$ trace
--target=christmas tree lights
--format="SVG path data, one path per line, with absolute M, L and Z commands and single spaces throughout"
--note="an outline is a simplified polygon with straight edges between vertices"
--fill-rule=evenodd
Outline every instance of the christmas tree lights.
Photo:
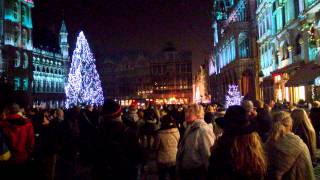
M 81 31 L 77 39 L 76 47 L 73 52 L 72 61 L 68 78 L 68 81 L 65 88 L 66 97 L 67 97 L 66 103 L 66 107 L 69 108 L 73 105 L 94 105 L 99 106 L 103 105 L 104 101 L 103 93 L 99 76 L 96 69 L 95 60 L 92 54 L 87 41 L 82 31 Z
M 225 105 L 227 109 L 230 106 L 237 105 L 241 105 L 241 101 L 243 100 L 243 96 L 241 96 L 237 85 L 229 85 L 228 94 L 226 96 L 226 100 Z

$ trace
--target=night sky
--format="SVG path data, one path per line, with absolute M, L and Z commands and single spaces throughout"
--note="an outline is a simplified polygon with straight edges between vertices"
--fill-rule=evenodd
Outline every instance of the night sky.
M 193 51 L 194 59 L 203 60 L 210 50 L 211 40 L 210 15 L 211 1 L 207 0 L 103 0 L 34 0 L 35 6 L 33 10 L 33 21 L 34 27 L 33 31 L 34 43 L 37 46 L 41 45 L 56 46 L 58 42 L 58 34 L 61 24 L 61 20 L 65 19 L 69 35 L 69 43 L 72 49 L 75 46 L 76 36 L 80 30 L 83 30 L 89 42 L 90 47 L 94 51 L 97 61 L 102 60 L 104 55 L 114 52 L 128 50 L 141 49 L 151 51 L 160 51 L 166 42 L 172 42 L 176 45 L 178 49 L 189 49 Z

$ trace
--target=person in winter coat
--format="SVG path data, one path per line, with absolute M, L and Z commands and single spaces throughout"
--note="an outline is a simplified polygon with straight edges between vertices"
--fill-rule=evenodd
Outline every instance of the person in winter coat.
M 95 147 L 97 151 L 96 150 L 96 154 L 92 154 L 95 160 L 94 169 L 94 179 L 111 179 L 109 180 L 118 179 L 129 180 L 136 179 L 138 170 L 138 166 L 142 160 L 142 150 L 140 146 L 139 141 L 137 134 L 130 130 L 130 128 L 126 127 L 121 118 L 121 108 L 119 104 L 112 100 L 106 100 L 104 104 L 103 109 L 102 118 L 99 130 L 99 139 L 96 143 Z
M 272 126 L 272 119 L 271 114 L 268 110 L 264 108 L 264 105 L 262 101 L 257 100 L 255 103 L 256 113 L 257 111 L 257 115 L 253 120 L 254 125 L 255 123 L 257 133 L 258 133 L 262 141 L 262 142 L 266 142 L 270 134 Z
M 212 149 L 209 168 L 208 171 L 208 180 L 236 180 L 240 179 L 253 180 L 260 180 L 264 178 L 267 170 L 267 161 L 261 140 L 259 136 L 255 131 L 255 126 L 251 123 L 246 115 L 246 110 L 240 106 L 230 106 L 227 111 L 224 117 L 217 120 L 224 131 L 223 135 L 218 139 Z
M 0 169 L 3 179 L 13 179 L 21 177 L 27 177 L 27 164 L 30 159 L 32 153 L 34 148 L 34 132 L 33 127 L 29 119 L 19 114 L 20 106 L 14 103 L 9 109 L 8 115 L 6 115 L 6 119 L 0 122 L 0 126 L 3 128 L 3 132 L 6 139 L 7 144 L 11 153 L 11 158 L 7 161 L 3 168 L 1 167 Z
M 210 127 L 204 120 L 204 111 L 202 105 L 193 104 L 188 107 L 186 111 L 186 119 L 187 127 L 181 140 L 178 147 L 177 158 L 177 170 L 180 175 L 181 180 L 194 180 L 203 179 L 205 176 L 209 165 L 210 149 L 214 143 L 215 137 L 213 131 Z
M 292 121 L 291 117 L 289 113 L 282 111 L 278 111 L 273 116 L 273 126 L 272 130 L 271 135 L 265 145 L 268 158 L 268 170 L 266 179 L 275 180 L 285 179 L 289 180 L 302 179 L 314 180 L 315 178 L 312 164 L 309 151 L 307 146 L 300 137 L 292 133 Z
M 160 120 L 160 116 L 158 111 L 155 106 L 151 105 L 144 111 L 144 117 L 145 122 L 143 130 L 143 134 L 145 135 L 147 140 L 146 144 L 146 148 L 150 150 L 153 145 L 154 139 L 155 134 L 158 129 L 158 127 Z
M 204 119 L 207 124 L 212 124 L 214 121 L 215 117 L 215 113 L 216 109 L 212 106 L 210 106 L 212 105 L 208 106 L 207 111 L 205 114 Z
M 318 148 L 320 148 L 320 141 L 319 137 L 320 125 L 320 102 L 318 101 L 314 101 L 313 104 L 313 106 L 310 111 L 310 115 L 309 115 L 313 126 L 315 130 L 316 138 L 317 149 Z
M 293 110 L 291 114 L 292 119 L 293 121 L 293 125 L 292 132 L 300 137 L 308 147 L 308 148 L 310 152 L 311 159 L 314 165 L 316 165 L 316 136 L 315 131 L 307 114 L 304 109 L 298 108 L 294 110 Z
M 80 161 L 83 166 L 89 167 L 91 166 L 93 162 L 92 161 L 91 154 L 94 153 L 93 144 L 92 145 L 94 139 L 96 139 L 98 134 L 99 118 L 97 113 L 92 105 L 87 105 L 85 110 L 80 111 L 79 126 L 79 131 L 80 129 L 79 136 L 79 149 L 80 153 L 79 158 Z
M 54 118 L 50 122 L 47 129 L 48 135 L 46 141 L 48 141 L 49 148 L 46 156 L 48 160 L 47 167 L 48 174 L 50 177 L 50 179 L 59 179 L 63 180 L 72 178 L 71 164 L 72 160 L 72 155 L 71 134 L 70 127 L 68 123 L 64 118 L 64 113 L 62 109 L 57 109 L 54 113 Z
M 166 115 L 162 117 L 161 122 L 161 127 L 157 133 L 155 140 L 155 148 L 157 151 L 157 156 L 158 170 L 159 180 L 164 180 L 166 179 L 166 175 L 169 174 L 171 180 L 175 179 L 176 177 L 175 173 L 176 169 L 176 157 L 178 144 L 180 137 L 179 131 L 173 118 L 169 115 Z
M 136 104 L 131 104 L 129 107 L 127 112 L 125 111 L 126 112 L 122 115 L 122 119 L 125 124 L 126 125 L 132 127 L 134 127 L 137 131 L 138 133 L 138 122 L 139 120 L 138 111 L 137 107 L 138 108 Z

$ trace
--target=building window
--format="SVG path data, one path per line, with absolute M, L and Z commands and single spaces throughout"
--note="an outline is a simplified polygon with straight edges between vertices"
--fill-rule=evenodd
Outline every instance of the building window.
M 16 91 L 20 90 L 20 78 L 19 77 L 15 77 L 14 80 L 14 90 Z
M 14 39 L 15 46 L 19 46 L 18 45 L 20 39 L 20 35 L 19 32 L 20 31 L 18 26 L 17 25 L 13 31 L 14 35 L 13 39 Z
M 300 55 L 301 54 L 301 50 L 302 50 L 301 44 L 303 40 L 300 34 L 298 34 L 295 40 L 295 53 L 296 55 Z
M 23 91 L 27 91 L 28 89 L 28 79 L 26 78 L 24 79 L 23 80 Z
M 179 74 L 180 70 L 180 65 L 178 64 L 176 64 L 176 72 L 178 72 Z
M 23 29 L 22 36 L 22 41 L 23 45 L 26 45 L 28 41 L 28 33 L 26 29 Z
M 24 59 L 23 68 L 26 69 L 28 68 L 28 56 L 25 52 L 24 55 Z
M 184 72 L 182 73 L 186 72 L 186 66 L 187 65 L 183 64 L 181 66 L 181 72 Z
M 38 83 L 37 80 L 35 80 L 32 82 L 32 86 L 33 92 L 36 92 L 38 87 Z
M 16 56 L 14 62 L 14 67 L 20 67 L 20 54 L 17 50 L 16 52 Z
M 191 69 L 191 64 L 187 64 L 187 72 L 191 72 L 192 70 L 191 71 L 192 67 Z
M 242 33 L 240 33 L 238 41 L 239 41 L 239 54 L 240 58 L 248 58 L 249 54 L 249 40 L 246 34 Z
M 18 19 L 18 12 L 19 4 L 18 3 L 14 3 L 13 11 L 13 15 L 16 20 Z
M 23 24 L 26 20 L 26 7 L 24 6 L 23 5 L 21 11 L 21 16 L 22 22 Z

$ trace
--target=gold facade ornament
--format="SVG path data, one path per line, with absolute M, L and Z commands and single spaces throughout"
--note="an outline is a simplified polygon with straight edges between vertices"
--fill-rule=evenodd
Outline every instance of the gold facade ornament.
M 293 48 L 290 44 L 287 48 L 290 53 L 293 49 Z

